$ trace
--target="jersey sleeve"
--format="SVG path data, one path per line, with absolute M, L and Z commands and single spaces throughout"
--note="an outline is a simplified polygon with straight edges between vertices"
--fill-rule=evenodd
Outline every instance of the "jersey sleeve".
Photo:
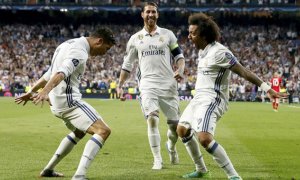
M 133 68 L 133 64 L 136 59 L 138 59 L 138 53 L 134 43 L 135 36 L 132 36 L 128 42 L 126 48 L 126 52 L 123 60 L 124 60 L 123 62 L 122 69 L 126 71 L 131 72 Z
M 237 63 L 238 63 L 237 59 L 230 51 L 225 49 L 220 49 L 222 50 L 217 51 L 215 55 L 216 64 L 221 67 L 226 68 L 230 68 L 236 64 Z
M 88 58 L 86 54 L 83 50 L 73 48 L 75 49 L 70 49 L 69 53 L 63 61 L 62 66 L 58 68 L 58 71 L 56 72 L 61 72 L 65 74 L 65 78 L 66 78 L 72 74 L 76 69 L 80 65 L 86 63 L 87 58 Z
M 49 81 L 51 76 L 51 67 L 47 69 L 49 70 L 46 71 L 46 73 L 44 73 L 43 78 L 47 81 Z
M 174 58 L 174 59 L 176 63 L 178 59 L 183 58 L 184 58 L 182 51 L 177 42 L 177 38 L 176 37 L 172 31 L 168 31 L 170 32 L 169 34 L 170 38 L 169 47 L 172 54 Z

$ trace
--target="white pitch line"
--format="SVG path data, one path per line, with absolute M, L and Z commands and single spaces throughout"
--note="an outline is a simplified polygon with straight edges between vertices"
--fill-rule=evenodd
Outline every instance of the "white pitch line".
M 292 106 L 288 105 L 287 107 L 294 108 L 300 108 L 299 106 Z
M 291 108 L 300 108 L 300 106 L 291 105 L 283 104 L 281 103 L 280 105 Z

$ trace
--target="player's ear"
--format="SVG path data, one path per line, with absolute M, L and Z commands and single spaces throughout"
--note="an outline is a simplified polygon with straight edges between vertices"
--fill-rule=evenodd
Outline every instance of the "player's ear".
M 144 12 L 142 10 L 141 15 L 141 17 L 144 18 Z
M 97 41 L 97 45 L 100 45 L 101 46 L 104 42 L 103 38 L 98 38 Z

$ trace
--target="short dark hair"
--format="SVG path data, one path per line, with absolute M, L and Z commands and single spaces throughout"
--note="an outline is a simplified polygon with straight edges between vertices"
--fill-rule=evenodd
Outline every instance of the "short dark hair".
M 142 8 L 142 12 L 144 12 L 146 6 L 152 6 L 156 7 L 156 8 L 158 12 L 158 5 L 154 2 L 145 2 Z
M 104 27 L 106 28 L 99 28 L 95 30 L 95 31 L 91 33 L 91 37 L 99 38 L 103 38 L 104 42 L 110 44 L 110 43 L 112 44 L 116 44 L 116 42 L 115 38 L 111 29 Z
M 219 27 L 216 23 L 212 18 L 212 17 L 205 15 L 207 14 L 201 13 L 198 13 L 190 15 L 188 21 L 189 25 L 197 25 L 198 27 L 197 32 L 198 30 L 199 35 L 205 37 L 207 43 L 211 43 L 220 39 L 220 31 Z

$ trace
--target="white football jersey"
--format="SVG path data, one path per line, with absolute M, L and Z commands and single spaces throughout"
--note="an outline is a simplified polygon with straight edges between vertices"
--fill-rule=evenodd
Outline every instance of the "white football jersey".
M 66 110 L 75 106 L 76 101 L 80 100 L 82 96 L 79 89 L 80 80 L 85 70 L 86 62 L 88 58 L 90 47 L 86 38 L 84 37 L 79 38 L 71 39 L 63 43 L 57 47 L 53 56 L 51 65 L 47 72 L 44 74 L 43 78 L 48 82 L 52 76 L 57 72 L 63 72 L 65 75 L 65 79 L 59 84 L 49 93 L 49 97 L 52 104 L 51 108 L 58 111 L 62 111 Z
M 198 59 L 199 60 L 198 65 L 197 79 L 195 88 L 196 90 L 195 99 L 204 100 L 209 102 L 212 109 L 217 107 L 221 112 L 219 113 L 223 114 L 227 109 L 229 97 L 229 82 L 231 71 L 228 69 L 230 68 L 237 63 L 238 63 L 236 58 L 229 49 L 225 47 L 221 44 L 217 42 L 212 43 L 207 45 L 202 52 L 200 49 Z
M 137 78 L 139 82 L 139 88 L 141 92 L 150 90 L 154 90 L 160 95 L 170 95 L 170 92 L 173 92 L 173 95 L 177 94 L 177 83 L 174 77 L 173 67 L 172 66 L 174 61 L 176 62 L 179 58 L 183 58 L 182 52 L 175 57 L 173 62 L 171 51 L 178 47 L 177 40 L 173 32 L 167 29 L 158 27 L 153 35 L 151 35 L 144 29 L 132 35 L 130 39 L 127 44 L 126 53 L 122 67 L 122 69 L 126 70 L 130 72 L 134 68 L 134 63 L 138 60 Z

